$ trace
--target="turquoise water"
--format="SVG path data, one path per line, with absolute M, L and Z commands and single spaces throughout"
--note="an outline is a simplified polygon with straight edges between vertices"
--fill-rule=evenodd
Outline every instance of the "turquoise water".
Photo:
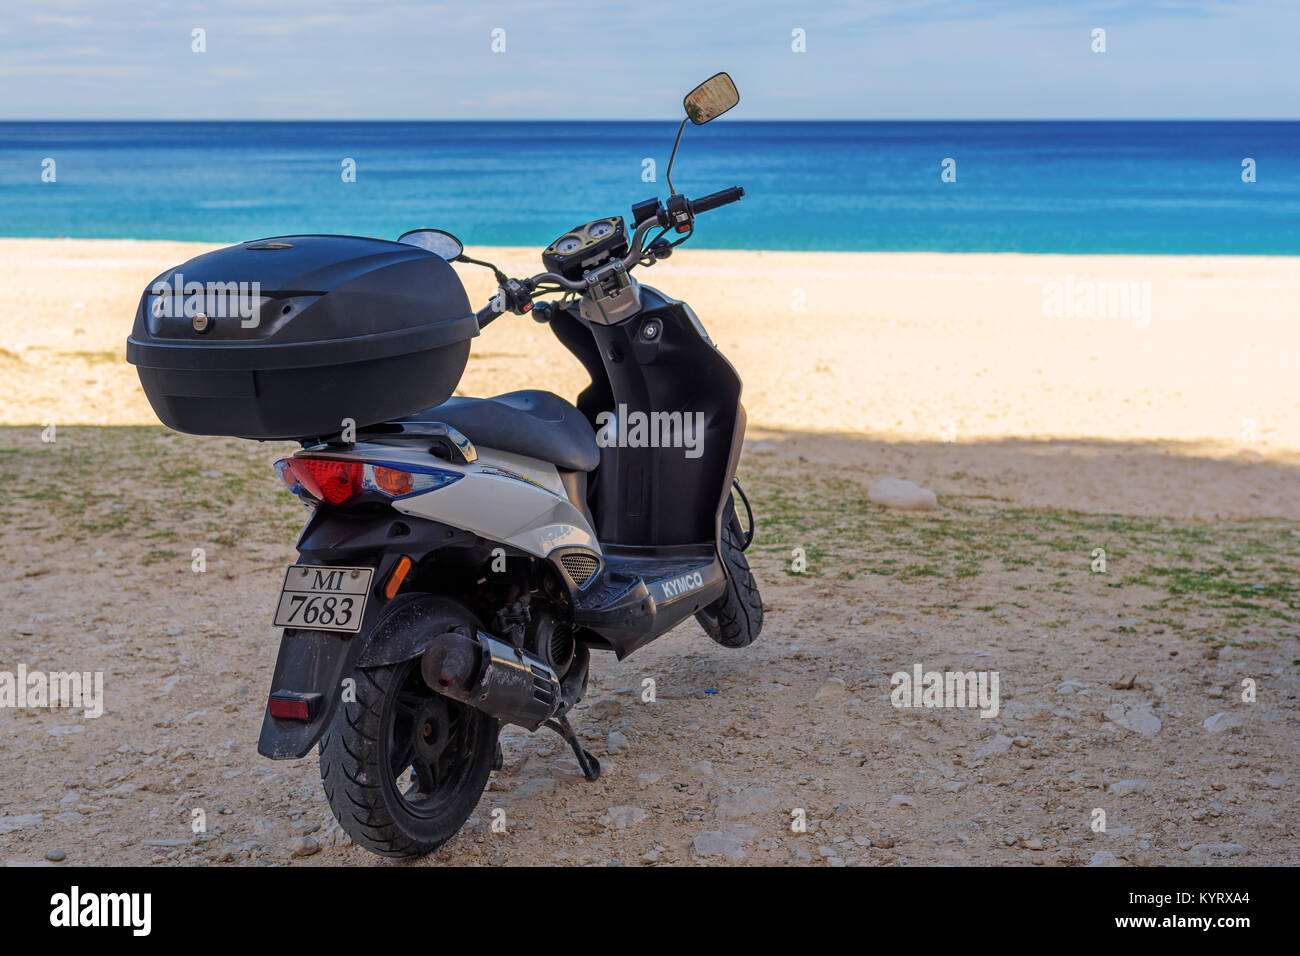
M 680 190 L 694 196 L 739 183 L 749 191 L 744 201 L 701 219 L 691 244 L 701 247 L 812 250 L 895 250 L 1300 255 L 1300 122 L 745 122 L 724 120 L 685 132 L 674 180 Z M 0 123 L 0 235 L 170 239 L 230 242 L 283 234 L 318 232 L 391 237 L 418 225 L 446 228 L 472 244 L 542 246 L 577 222 L 628 212 L 632 202 L 667 192 L 663 174 L 676 124 L 655 122 L 85 123 Z M 1257 182 L 1242 182 L 1242 159 L 1255 159 Z M 645 158 L 657 161 L 657 182 L 642 182 Z M 956 160 L 956 182 L 942 182 L 941 163 Z M 342 181 L 343 160 L 355 160 L 356 182 Z M 54 159 L 55 182 L 42 182 L 42 161 Z

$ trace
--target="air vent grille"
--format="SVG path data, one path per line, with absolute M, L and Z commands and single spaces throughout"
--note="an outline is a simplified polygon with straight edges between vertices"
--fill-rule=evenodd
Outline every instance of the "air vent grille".
M 595 555 L 584 552 L 570 552 L 562 555 L 559 560 L 565 571 L 578 587 L 585 587 L 599 569 L 599 560 Z

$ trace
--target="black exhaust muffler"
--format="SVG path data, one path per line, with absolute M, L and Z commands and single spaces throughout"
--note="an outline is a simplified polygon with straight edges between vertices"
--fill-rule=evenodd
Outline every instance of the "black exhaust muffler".
M 555 672 L 539 658 L 478 631 L 473 637 L 452 630 L 436 637 L 421 658 L 421 673 L 428 686 L 439 693 L 470 705 L 500 720 L 534 730 L 558 712 L 562 704 L 561 684 Z

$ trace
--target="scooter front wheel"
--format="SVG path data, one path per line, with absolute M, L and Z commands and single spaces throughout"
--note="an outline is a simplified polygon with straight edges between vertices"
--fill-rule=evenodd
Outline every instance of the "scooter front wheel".
M 762 599 L 744 553 L 741 530 L 734 514 L 723 529 L 721 556 L 726 565 L 727 587 L 722 596 L 696 613 L 697 622 L 714 641 L 729 648 L 740 648 L 750 645 L 759 637 L 763 624 L 763 610 Z
M 499 723 L 484 713 L 433 692 L 422 679 L 418 659 L 387 666 L 354 670 L 355 701 L 342 701 L 319 748 L 321 777 L 328 801 L 339 824 L 357 844 L 385 857 L 417 857 L 436 850 L 458 831 L 476 807 L 495 763 Z

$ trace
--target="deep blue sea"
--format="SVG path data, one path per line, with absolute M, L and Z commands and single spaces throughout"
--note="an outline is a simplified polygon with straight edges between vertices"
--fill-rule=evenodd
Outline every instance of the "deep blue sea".
M 724 119 L 685 131 L 673 181 L 692 197 L 738 183 L 748 189 L 746 200 L 701 219 L 692 243 L 698 247 L 747 249 L 997 251 L 1077 253 L 1300 254 L 1300 122 L 747 122 Z M 668 192 L 663 175 L 677 124 L 661 122 L 204 122 L 0 123 L 0 235 L 178 239 L 232 242 L 277 235 L 318 232 L 394 237 L 409 227 L 434 226 L 450 230 L 470 244 L 541 246 L 580 221 L 628 212 L 632 202 Z M 1242 160 L 1255 159 L 1256 182 L 1242 182 Z M 956 182 L 941 181 L 942 162 L 955 159 Z M 656 182 L 643 182 L 644 159 L 656 160 Z M 343 160 L 355 160 L 356 182 L 342 181 Z M 54 159 L 55 182 L 42 182 L 44 159 Z

